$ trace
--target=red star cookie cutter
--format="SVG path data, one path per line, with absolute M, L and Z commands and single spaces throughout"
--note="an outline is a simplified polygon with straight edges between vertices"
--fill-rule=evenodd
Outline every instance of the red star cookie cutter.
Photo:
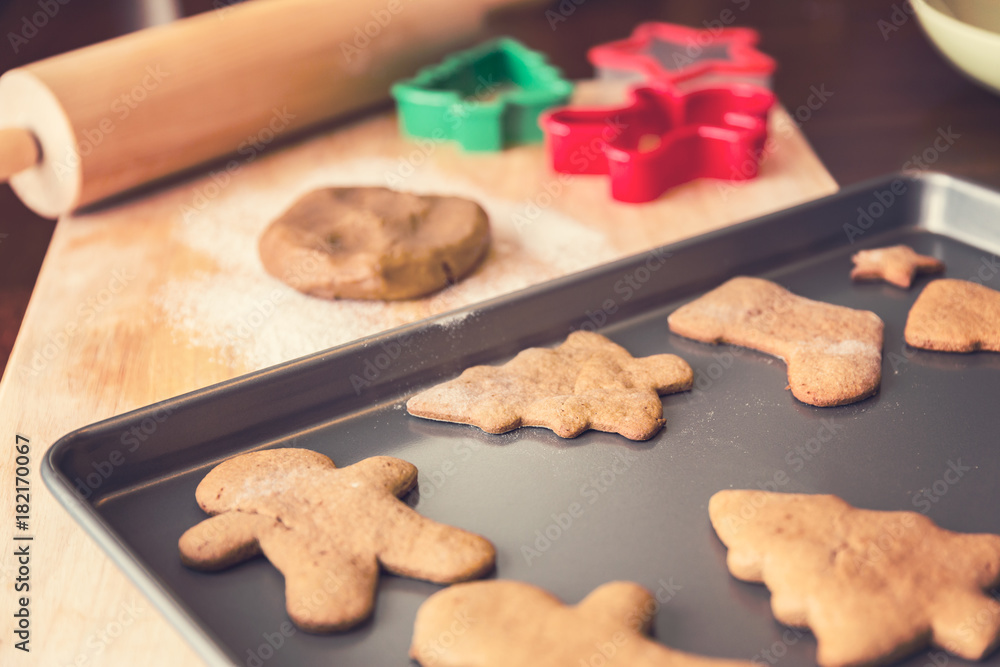
M 755 48 L 760 36 L 755 30 L 747 28 L 722 28 L 696 29 L 674 24 L 653 22 L 641 24 L 635 28 L 631 36 L 625 39 L 596 46 L 589 51 L 588 58 L 598 71 L 600 79 L 644 79 L 654 82 L 666 82 L 683 89 L 733 83 L 747 83 L 770 88 L 770 80 L 776 66 L 775 61 Z
M 631 90 L 631 104 L 616 108 L 563 108 L 544 113 L 539 122 L 546 133 L 555 171 L 573 174 L 609 174 L 612 197 L 620 201 L 638 203 L 654 200 L 666 191 L 685 182 L 703 177 L 743 181 L 756 176 L 767 133 L 767 115 L 776 98 L 770 91 L 757 86 L 731 85 L 681 93 L 669 86 L 642 87 Z

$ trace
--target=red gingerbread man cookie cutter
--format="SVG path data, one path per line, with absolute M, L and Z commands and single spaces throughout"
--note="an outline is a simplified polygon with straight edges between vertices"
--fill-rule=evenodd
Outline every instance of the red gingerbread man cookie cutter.
M 576 174 L 609 174 L 613 198 L 626 202 L 639 203 L 654 200 L 668 190 L 691 180 L 704 177 L 731 180 L 745 180 L 756 176 L 767 135 L 767 115 L 776 98 L 768 89 L 747 85 L 730 86 L 681 92 L 669 87 L 639 87 L 630 92 L 632 100 L 627 106 L 608 108 L 564 108 L 547 112 L 539 121 L 547 135 L 554 168 L 557 172 Z

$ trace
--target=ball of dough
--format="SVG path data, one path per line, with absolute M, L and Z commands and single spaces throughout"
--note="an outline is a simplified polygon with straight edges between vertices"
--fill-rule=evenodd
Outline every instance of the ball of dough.
M 267 272 L 303 293 L 330 299 L 400 300 L 420 297 L 441 289 L 467 276 L 483 258 L 489 245 L 489 224 L 487 214 L 476 202 L 456 197 L 420 196 L 379 187 L 333 187 L 310 191 L 270 225 L 259 240 L 259 250 L 262 262 Z

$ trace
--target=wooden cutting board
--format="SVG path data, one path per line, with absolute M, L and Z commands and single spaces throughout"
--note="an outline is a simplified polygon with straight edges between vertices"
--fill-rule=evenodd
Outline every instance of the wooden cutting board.
M 4 544 L 13 545 L 12 534 L 33 535 L 30 578 L 31 653 L 21 655 L 12 645 L 17 569 L 12 547 L 3 549 L 2 579 L 4 619 L 0 650 L 21 665 L 174 665 L 200 663 L 190 648 L 42 487 L 38 465 L 48 446 L 73 429 L 144 405 L 395 326 L 832 193 L 838 188 L 784 109 L 775 108 L 769 125 L 775 141 L 756 181 L 732 184 L 703 180 L 684 185 L 649 205 L 622 204 L 609 199 L 607 181 L 599 177 L 565 177 L 550 172 L 542 146 L 523 147 L 496 154 L 469 155 L 445 143 L 406 141 L 399 137 L 392 114 L 377 115 L 274 152 L 262 153 L 250 142 L 235 160 L 200 177 L 111 207 L 59 221 L 0 388 L 0 419 L 9 426 L 7 452 L 0 466 L 0 497 L 9 517 L 0 532 Z M 296 293 L 265 275 L 256 259 L 256 238 L 265 225 L 310 188 L 338 184 L 386 185 L 416 191 L 441 191 L 477 198 L 491 215 L 494 244 L 483 266 L 466 281 L 434 297 L 390 305 L 319 301 Z M 14 434 L 30 438 L 30 528 L 25 532 L 14 530 Z

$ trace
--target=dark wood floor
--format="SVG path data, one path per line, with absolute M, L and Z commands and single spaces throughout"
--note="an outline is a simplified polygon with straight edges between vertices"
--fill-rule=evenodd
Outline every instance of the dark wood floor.
M 836 180 L 842 185 L 910 167 L 911 160 L 931 147 L 939 133 L 950 133 L 955 142 L 944 152 L 938 152 L 930 168 L 1000 187 L 1000 97 L 983 90 L 956 73 L 930 46 L 904 1 L 838 0 L 681 0 L 670 2 L 642 2 L 635 0 L 562 0 L 504 12 L 490 19 L 493 32 L 510 34 L 545 52 L 572 77 L 586 77 L 591 71 L 584 56 L 588 46 L 626 35 L 639 21 L 662 20 L 697 26 L 714 26 L 723 22 L 754 27 L 761 32 L 763 49 L 780 63 L 774 86 L 784 104 L 802 120 L 801 128 Z M 122 0 L 91 0 L 67 3 L 24 43 L 9 36 L 25 31 L 25 21 L 39 11 L 38 0 L 0 0 L 0 71 L 138 28 L 138 15 Z M 54 226 L 27 211 L 6 186 L 0 186 L 0 367 L 5 366 Z M 216 0 L 184 0 L 186 13 L 208 10 Z

